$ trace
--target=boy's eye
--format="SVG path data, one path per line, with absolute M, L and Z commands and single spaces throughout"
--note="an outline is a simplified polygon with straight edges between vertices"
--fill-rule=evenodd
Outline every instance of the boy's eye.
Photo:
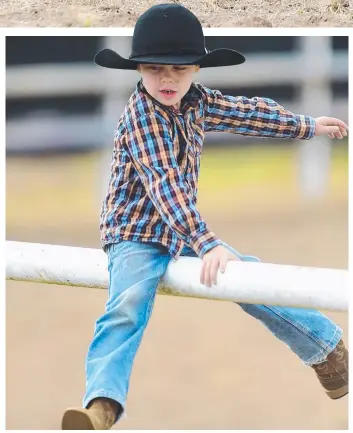
M 149 65 L 147 66 L 148 70 L 152 71 L 156 71 L 156 72 L 161 70 L 163 68 L 159 65 Z M 174 70 L 179 72 L 184 71 L 188 68 L 184 66 L 173 66 L 173 68 Z

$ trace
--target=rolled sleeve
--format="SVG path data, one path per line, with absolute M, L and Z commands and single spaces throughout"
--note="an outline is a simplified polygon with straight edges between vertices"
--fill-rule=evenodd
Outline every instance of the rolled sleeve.
M 208 251 L 209 251 L 215 247 L 223 244 L 215 235 L 215 234 L 205 229 L 205 230 L 197 232 L 190 236 L 192 247 L 193 245 L 194 250 L 201 259 Z
M 296 115 L 295 117 L 297 126 L 294 133 L 294 138 L 301 139 L 310 139 L 314 137 L 316 128 L 316 124 L 315 119 L 309 116 L 301 115 Z

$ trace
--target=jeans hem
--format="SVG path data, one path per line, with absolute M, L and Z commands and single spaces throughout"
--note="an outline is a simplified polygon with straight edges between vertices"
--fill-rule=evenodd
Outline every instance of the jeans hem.
M 338 327 L 337 326 L 334 336 L 326 346 L 326 348 L 321 350 L 317 355 L 315 355 L 308 360 L 307 361 L 303 361 L 305 365 L 310 366 L 324 362 L 329 354 L 334 350 L 341 338 L 343 334 L 343 330 Z
M 88 396 L 85 396 L 84 400 L 83 401 L 83 407 L 87 409 L 89 402 L 96 398 L 100 398 L 102 397 L 109 398 L 113 400 L 114 400 L 120 404 L 122 408 L 122 412 L 118 415 L 114 423 L 115 423 L 121 418 L 127 418 L 126 409 L 126 405 L 125 400 L 113 392 L 102 390 L 98 390 Z

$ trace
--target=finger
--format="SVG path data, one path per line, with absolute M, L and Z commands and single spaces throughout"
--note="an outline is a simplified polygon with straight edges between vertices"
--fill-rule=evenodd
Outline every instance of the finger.
M 335 133 L 335 137 L 341 139 L 343 138 L 342 130 L 340 129 L 338 129 L 340 130 Z
M 224 273 L 226 270 L 228 259 L 227 257 L 222 257 L 220 261 L 220 264 L 219 269 L 221 273 Z
M 347 130 L 341 127 L 340 126 L 340 131 L 343 136 L 347 136 L 348 135 Z
M 336 134 L 340 130 L 338 126 L 333 126 L 329 125 L 331 126 L 323 126 L 324 130 L 325 130 L 325 134 L 331 134 L 329 133 Z
M 205 264 L 204 279 L 204 285 L 206 286 L 210 286 L 210 281 L 209 277 L 210 271 L 210 262 L 207 261 Z
M 220 262 L 219 269 L 221 273 L 225 273 L 227 267 L 228 261 L 240 261 L 240 258 L 234 254 L 232 253 L 227 256 L 223 258 L 223 256 Z
M 200 283 L 203 284 L 205 283 L 205 277 L 206 263 L 208 262 L 204 261 L 203 260 L 200 276 Z
M 334 139 L 335 137 L 336 136 L 332 133 L 330 133 L 328 134 L 329 138 Z
M 209 287 L 213 286 L 212 285 L 212 273 L 213 261 L 210 261 L 208 264 L 206 271 L 206 285 Z
M 215 284 L 217 284 L 217 274 L 219 267 L 219 259 L 217 258 L 218 259 L 214 259 L 210 266 L 210 285 Z
M 348 125 L 343 122 L 343 121 L 339 119 L 335 119 L 334 117 L 334 121 L 337 122 L 334 124 L 340 127 L 340 128 L 345 130 L 346 132 L 348 129 Z

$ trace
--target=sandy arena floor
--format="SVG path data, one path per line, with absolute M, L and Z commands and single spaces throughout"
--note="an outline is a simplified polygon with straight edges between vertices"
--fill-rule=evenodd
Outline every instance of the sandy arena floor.
M 248 2 L 244 0 L 186 0 L 181 3 L 196 13 L 204 27 L 349 27 L 353 25 L 353 5 L 352 0 L 265 0 Z M 0 26 L 9 27 L 133 27 L 139 15 L 149 7 L 154 4 L 170 2 L 179 4 L 178 0 L 138 0 L 133 2 L 126 0 L 58 0 L 54 2 L 50 0 L 7 0 L 0 3 Z
M 155 309 L 134 366 L 128 402 L 128 417 L 119 424 L 119 429 L 309 429 L 347 430 L 348 426 L 348 398 L 333 402 L 327 398 L 310 368 L 304 367 L 294 354 L 257 322 L 235 305 L 228 303 L 157 296 Z M 67 406 L 80 405 L 85 386 L 84 363 L 86 351 L 92 335 L 95 321 L 103 311 L 106 298 L 106 291 L 13 282 L 9 282 L 7 288 L 7 429 L 59 429 L 62 414 Z M 204 216 L 218 235 L 240 251 L 261 257 L 262 261 L 314 266 L 347 268 L 347 199 L 332 199 L 319 206 L 299 206 L 294 210 L 242 214 L 230 205 L 227 212 L 211 212 L 205 208 Z M 24 205 L 23 224 L 13 223 L 7 225 L 6 239 L 60 244 L 99 247 L 97 226 L 89 216 L 86 223 L 83 214 L 70 219 L 49 220 L 40 226 L 24 220 L 27 211 Z M 8 164 L 7 193 L 8 200 L 14 200 L 27 171 L 22 169 L 23 178 L 11 176 L 14 167 Z M 348 319 L 345 313 L 328 313 L 344 330 L 348 339 Z M 38 202 L 31 204 L 45 211 L 46 203 Z

